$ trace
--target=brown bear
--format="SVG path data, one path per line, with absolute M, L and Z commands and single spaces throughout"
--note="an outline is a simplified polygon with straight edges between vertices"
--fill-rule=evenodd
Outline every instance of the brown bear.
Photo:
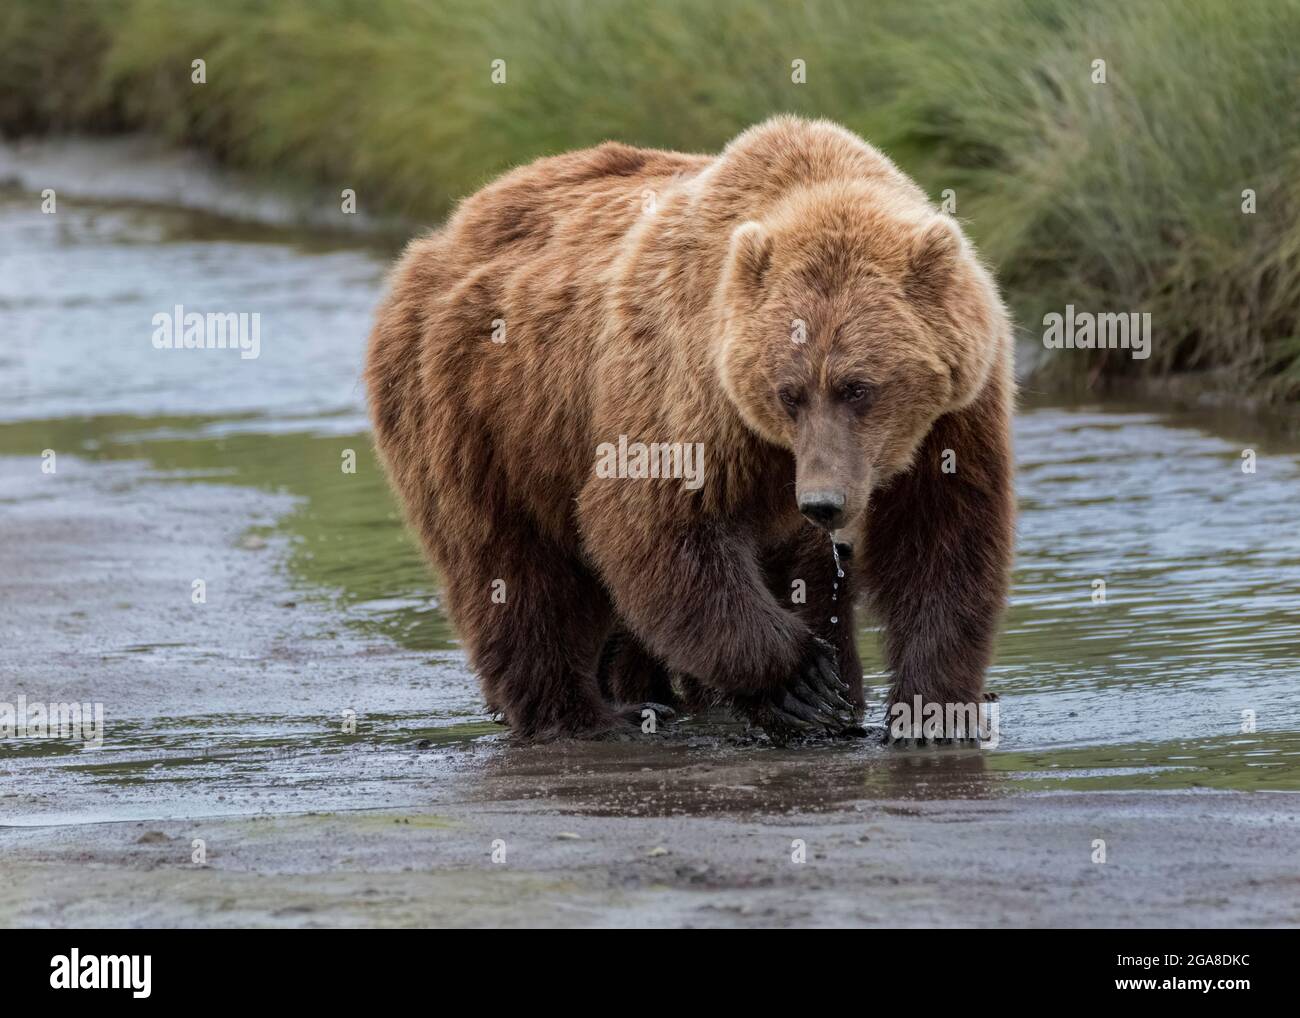
M 410 520 L 445 583 L 448 609 L 481 678 L 488 705 L 524 737 L 597 736 L 625 729 L 643 701 L 672 704 L 682 690 L 729 705 L 775 734 L 849 732 L 864 708 L 863 678 L 854 641 L 853 599 L 862 595 L 883 625 L 893 702 L 978 702 L 1006 595 L 1014 522 L 1009 420 L 1013 396 L 1011 330 L 995 285 L 958 227 L 879 151 L 833 123 L 780 116 L 742 133 L 716 157 L 607 144 L 516 168 L 464 201 L 444 227 L 410 244 L 395 270 L 369 344 L 365 377 L 377 445 Z M 830 532 L 853 558 L 837 576 Z

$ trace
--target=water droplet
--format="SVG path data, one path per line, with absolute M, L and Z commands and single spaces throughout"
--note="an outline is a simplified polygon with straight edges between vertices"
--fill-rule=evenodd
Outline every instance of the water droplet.
M 844 573 L 841 567 L 839 550 L 832 535 L 831 540 L 832 553 L 838 577 L 843 579 Z M 838 616 L 832 616 L 830 620 L 833 625 L 838 624 Z M 832 601 L 838 600 L 838 594 L 832 593 Z M 833 582 L 833 589 L 838 590 L 838 582 Z

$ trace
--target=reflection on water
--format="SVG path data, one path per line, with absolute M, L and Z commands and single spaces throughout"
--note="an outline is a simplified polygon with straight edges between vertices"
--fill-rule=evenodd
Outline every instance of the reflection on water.
M 448 761 L 488 758 L 483 781 L 549 773 L 552 797 L 605 800 L 611 810 L 647 810 L 646 796 L 673 776 L 663 809 L 809 806 L 863 796 L 914 797 L 999 794 L 1011 790 L 1220 788 L 1300 790 L 1300 709 L 1296 698 L 1300 618 L 1300 446 L 1269 434 L 1261 423 L 1129 407 L 1027 407 L 1016 421 L 1021 515 L 1013 601 L 990 686 L 1001 694 L 999 748 L 987 752 L 887 751 L 874 744 L 779 750 L 751 745 L 735 726 L 688 720 L 662 741 L 634 746 L 508 749 L 482 711 L 427 569 L 402 527 L 366 436 L 357 374 L 384 263 L 379 255 L 227 230 L 155 210 L 79 206 L 61 195 L 57 217 L 42 217 L 27 194 L 0 200 L 0 231 L 14 241 L 0 250 L 0 307 L 9 337 L 0 353 L 0 459 L 15 477 L 50 447 L 91 472 L 125 469 L 113 490 L 124 514 L 149 512 L 148 486 L 235 486 L 281 499 L 271 522 L 242 529 L 233 547 L 273 546 L 283 579 L 254 610 L 274 614 L 300 596 L 318 602 L 339 630 L 327 636 L 356 650 L 346 667 L 303 676 L 304 685 L 337 683 L 342 703 L 364 690 L 409 688 L 433 662 L 458 676 L 427 710 L 371 708 L 358 735 L 345 735 L 274 688 L 256 701 L 280 706 L 257 713 L 230 710 L 231 691 L 215 692 L 209 708 L 116 717 L 105 749 L 93 756 L 59 742 L 3 744 L 0 765 L 88 815 L 146 815 L 163 800 L 174 814 L 422 801 Z M 154 351 L 150 317 L 178 303 L 198 309 L 262 312 L 263 357 L 248 363 L 221 351 Z M 136 654 L 165 680 L 191 656 L 192 645 L 114 632 L 105 655 Z M 62 816 L 47 794 L 0 801 L 5 818 Z M 20 486 L 0 493 L 0 514 L 61 496 Z M 861 645 L 878 706 L 882 679 L 875 635 L 864 629 Z M 48 630 L 26 638 L 58 655 L 67 635 Z M 72 609 L 67 626 L 93 623 L 94 603 Z M 5 666 L 0 681 L 21 693 L 24 676 Z M 222 642 L 214 637 L 202 651 L 220 669 Z M 1241 472 L 1247 446 L 1259 454 L 1255 474 Z M 356 453 L 355 474 L 340 468 L 346 450 Z M 79 678 L 94 688 L 97 674 L 91 661 Z M 810 789 L 806 766 L 815 760 L 820 780 Z M 398 654 L 371 661 L 380 645 Z M 113 689 L 93 689 L 111 704 Z

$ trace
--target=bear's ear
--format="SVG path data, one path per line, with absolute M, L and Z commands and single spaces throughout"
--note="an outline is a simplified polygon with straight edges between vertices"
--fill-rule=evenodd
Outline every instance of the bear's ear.
M 772 250 L 772 239 L 762 225 L 752 220 L 741 225 L 732 232 L 729 259 L 729 282 L 737 297 L 754 299 L 761 290 L 765 276 L 771 264 Z
M 913 244 L 910 255 L 906 285 L 908 289 L 921 295 L 932 294 L 939 289 L 950 279 L 962 249 L 962 240 L 955 227 L 946 217 L 937 217 L 922 231 Z

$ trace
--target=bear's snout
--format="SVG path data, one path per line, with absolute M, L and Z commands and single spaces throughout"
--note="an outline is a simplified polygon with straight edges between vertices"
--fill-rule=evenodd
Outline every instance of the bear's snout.
M 846 498 L 842 491 L 820 489 L 798 495 L 798 507 L 800 512 L 813 523 L 828 530 L 833 530 L 842 522 Z

